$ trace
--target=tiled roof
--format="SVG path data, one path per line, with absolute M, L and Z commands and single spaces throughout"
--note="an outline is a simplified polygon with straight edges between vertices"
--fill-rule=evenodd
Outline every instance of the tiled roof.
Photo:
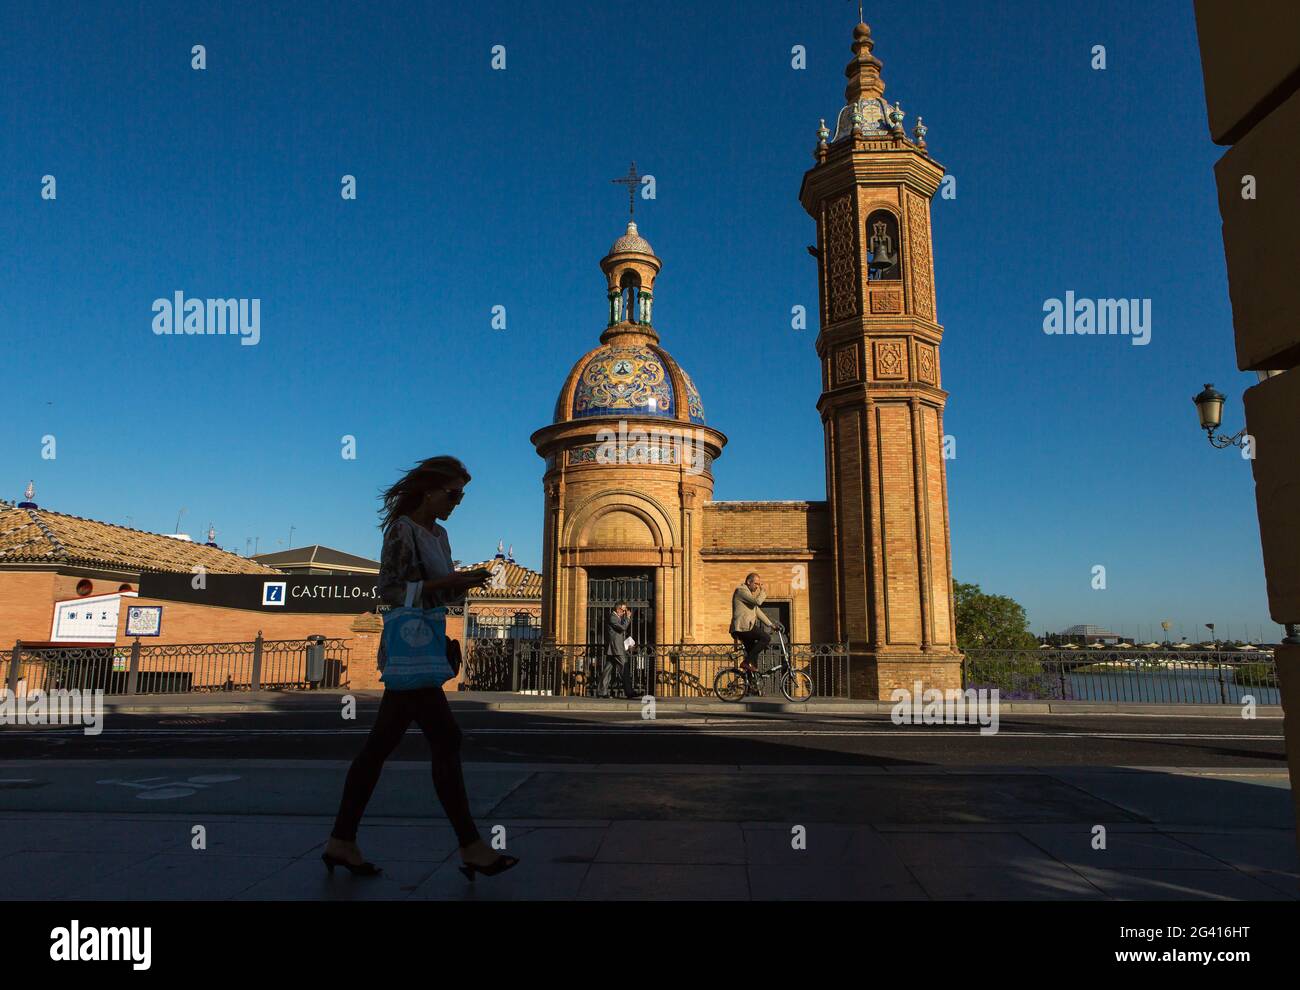
M 378 572 L 381 562 L 320 545 L 309 546 L 256 555 L 252 559 L 270 565 L 294 565 L 317 564 L 329 566 L 357 567 Z
M 533 599 L 540 600 L 542 588 L 542 574 L 517 563 L 500 559 L 491 559 L 483 562 L 460 566 L 458 570 L 472 570 L 478 568 L 494 570 L 498 564 L 504 566 L 503 581 L 505 587 L 493 587 L 490 580 L 487 585 L 469 590 L 469 598 L 494 598 Z
M 189 573 L 194 565 L 202 565 L 208 573 L 221 574 L 282 573 L 275 569 L 218 548 L 43 509 L 23 509 L 6 505 L 0 506 L 0 565 L 31 562 L 105 567 L 135 571 Z

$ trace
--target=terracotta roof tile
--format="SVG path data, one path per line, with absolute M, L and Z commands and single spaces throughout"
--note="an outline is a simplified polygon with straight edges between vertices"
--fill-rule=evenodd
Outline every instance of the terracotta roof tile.
M 200 544 L 43 509 L 23 509 L 0 504 L 0 565 L 29 562 L 110 567 L 136 571 L 189 573 L 194 565 L 201 565 L 212 574 L 252 574 L 281 572 L 230 552 Z
M 497 564 L 504 565 L 503 579 L 504 587 L 492 587 L 492 581 L 485 586 L 469 590 L 469 598 L 489 598 L 540 599 L 542 590 L 542 574 L 514 562 L 494 558 L 478 563 L 462 566 L 457 570 L 472 570 L 478 568 L 495 569 Z

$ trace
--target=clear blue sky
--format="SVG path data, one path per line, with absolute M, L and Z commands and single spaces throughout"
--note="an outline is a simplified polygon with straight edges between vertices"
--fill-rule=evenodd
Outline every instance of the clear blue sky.
M 378 550 L 375 492 L 418 458 L 448 451 L 466 459 L 476 479 L 449 527 L 457 557 L 485 559 L 503 537 L 523 563 L 540 567 L 542 465 L 527 437 L 549 420 L 564 374 L 603 329 L 606 302 L 598 261 L 626 222 L 625 189 L 609 184 L 634 160 L 657 179 L 658 198 L 638 207 L 642 230 L 664 260 L 654 313 L 663 341 L 699 384 L 709 421 L 731 439 L 715 470 L 718 499 L 825 498 L 814 332 L 789 329 L 791 306 L 817 307 L 813 225 L 796 200 L 820 119 L 840 110 L 856 3 L 159 3 L 6 4 L 0 14 L 0 319 L 5 361 L 0 493 L 14 499 L 31 477 L 45 507 L 162 532 L 218 530 L 218 543 L 241 551 L 255 535 L 263 552 L 315 541 L 372 557 Z M 1036 631 L 1086 621 L 1133 630 L 1169 619 L 1195 639 L 1203 621 L 1270 636 L 1249 462 L 1206 445 L 1189 398 L 1210 380 L 1229 396 L 1225 427 L 1241 426 L 1241 392 L 1254 378 L 1236 371 L 1217 206 L 1193 13 L 1189 2 L 870 2 L 867 6 L 890 97 L 926 120 L 932 154 L 957 178 L 957 198 L 933 207 L 947 430 L 958 442 L 949 470 L 955 577 L 1021 600 Z M 242 347 L 234 337 L 155 337 L 151 303 L 175 293 L 261 299 L 261 343 Z M 1044 335 L 1043 302 L 1065 294 L 1152 299 L 1153 341 Z M 344 173 L 358 177 L 355 203 L 338 195 Z M 508 330 L 490 329 L 492 306 L 507 306 Z M 206 45 L 207 70 L 191 70 L 191 45 Z M 494 44 L 507 46 L 507 70 L 490 69 Z M 1089 67 L 1094 44 L 1107 46 L 1106 71 Z M 40 198 L 44 174 L 57 177 L 57 201 Z M 342 435 L 357 437 L 357 460 L 340 457 Z M 791 69 L 791 46 L 806 46 L 807 69 Z M 1107 567 L 1107 590 L 1090 588 L 1095 564 Z M 57 459 L 40 458 L 44 435 L 57 437 Z

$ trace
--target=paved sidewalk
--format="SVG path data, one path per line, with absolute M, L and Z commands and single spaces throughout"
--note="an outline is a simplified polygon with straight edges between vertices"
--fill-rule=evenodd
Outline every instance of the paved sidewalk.
M 333 689 L 316 691 L 191 693 L 164 695 L 106 696 L 105 712 L 136 714 L 172 712 L 245 713 L 321 710 L 337 711 L 344 696 L 352 695 L 366 708 L 377 706 L 383 692 Z M 642 712 L 642 701 L 530 695 L 508 692 L 452 692 L 447 695 L 454 709 L 461 711 L 554 712 Z M 807 703 L 790 703 L 778 696 L 734 704 L 710 698 L 654 698 L 657 711 L 684 711 L 708 713 L 765 712 L 831 714 L 889 714 L 896 706 L 891 702 L 815 699 Z M 1107 714 L 1240 717 L 1240 706 L 1213 704 L 1160 704 L 1093 702 L 999 701 L 999 712 L 1011 714 Z M 1282 719 L 1281 705 L 1258 705 L 1255 710 L 1257 719 Z
M 124 761 L 10 761 L 0 766 L 0 899 L 330 899 L 976 899 L 1300 899 L 1300 872 L 1287 776 L 1273 771 L 1054 768 L 569 766 L 548 764 L 467 764 L 467 785 L 484 835 L 497 831 L 523 863 L 509 874 L 468 884 L 457 870 L 456 841 L 434 804 L 426 763 L 389 763 L 359 835 L 363 850 L 386 870 L 381 878 L 328 877 L 319 859 L 347 766 L 338 760 Z M 206 832 L 206 849 L 191 848 L 196 825 Z M 1098 825 L 1105 828 L 1105 849 L 1095 848 Z

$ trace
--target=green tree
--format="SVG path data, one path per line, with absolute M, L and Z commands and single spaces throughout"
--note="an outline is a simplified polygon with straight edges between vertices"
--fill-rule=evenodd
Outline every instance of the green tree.
M 1035 649 L 1039 644 L 1029 631 L 1025 609 L 1011 597 L 983 593 L 978 585 L 954 582 L 954 592 L 958 645 L 960 649 Z

